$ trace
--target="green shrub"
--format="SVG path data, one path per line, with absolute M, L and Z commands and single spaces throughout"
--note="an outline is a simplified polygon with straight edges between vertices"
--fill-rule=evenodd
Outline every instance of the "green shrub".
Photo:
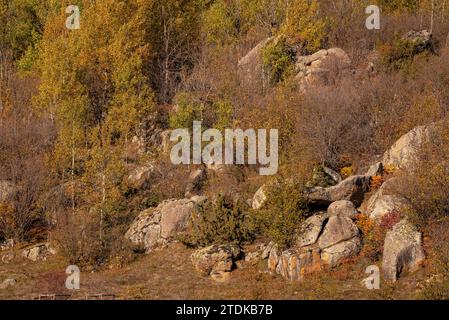
M 190 222 L 191 231 L 180 239 L 185 245 L 196 247 L 202 247 L 214 244 L 220 244 L 227 243 L 240 244 L 252 240 L 254 233 L 253 225 L 249 217 L 245 212 L 245 205 L 240 201 L 232 201 L 219 194 L 215 200 L 199 206 L 196 212 L 192 217 Z
M 392 45 L 386 45 L 382 46 L 380 50 L 382 56 L 381 60 L 381 64 L 385 69 L 390 70 L 396 70 L 407 69 L 412 63 L 415 56 L 428 52 L 430 48 L 428 48 L 422 51 L 423 46 L 425 47 L 424 43 L 407 40 L 403 39 L 395 40 Z
M 174 129 L 181 128 L 191 128 L 193 124 L 193 121 L 201 121 L 203 117 L 204 105 L 195 101 L 194 97 L 187 93 L 181 93 L 176 96 L 175 101 L 177 108 L 176 112 L 170 115 L 169 122 L 170 127 Z
M 267 75 L 269 80 L 271 84 L 275 84 L 282 81 L 287 77 L 294 66 L 295 56 L 293 49 L 286 44 L 286 39 L 282 36 L 279 40 L 273 41 L 265 47 L 262 53 L 263 64 L 263 68 L 265 75 Z
M 296 232 L 299 226 L 305 219 L 308 215 L 309 211 L 307 205 L 306 197 L 304 192 L 305 188 L 303 182 L 291 180 L 279 181 L 268 187 L 267 197 L 267 201 L 263 208 L 255 214 L 257 217 L 257 224 L 263 234 L 283 248 L 287 248 L 292 246 L 294 242 Z

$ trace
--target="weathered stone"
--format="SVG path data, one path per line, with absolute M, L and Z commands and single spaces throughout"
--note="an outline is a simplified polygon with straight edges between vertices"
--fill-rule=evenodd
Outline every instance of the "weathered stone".
M 321 263 L 320 250 L 317 248 L 306 248 L 302 249 L 290 249 L 285 251 L 279 256 L 278 261 L 275 267 L 273 263 L 268 265 L 271 272 L 275 272 L 279 274 L 286 279 L 293 281 L 298 281 L 303 279 L 305 275 L 321 270 Z
M 143 247 L 148 252 L 156 247 L 167 243 L 171 241 L 175 240 L 176 236 L 188 231 L 189 221 L 194 211 L 196 204 L 206 200 L 202 197 L 194 197 L 191 199 L 168 200 L 161 203 L 155 208 L 151 208 L 144 211 L 137 217 L 128 230 L 125 237 L 135 244 Z
M 359 236 L 359 231 L 357 227 L 349 217 L 345 215 L 340 215 L 336 216 L 331 216 L 328 221 L 324 228 L 323 232 L 318 241 L 318 245 L 321 249 L 325 249 L 335 245 L 341 242 L 349 240 L 355 237 Z
M 333 202 L 328 208 L 327 212 L 329 216 L 329 217 L 334 216 L 343 215 L 348 217 L 352 219 L 355 218 L 358 213 L 358 212 L 354 205 L 351 201 L 345 200 L 341 200 L 339 201 Z
M 421 245 L 422 237 L 421 233 L 417 231 L 415 227 L 405 220 L 403 220 L 395 225 L 391 231 L 387 232 L 384 245 L 382 267 L 384 278 L 387 280 L 396 281 L 400 275 L 406 272 L 412 272 L 417 270 L 424 260 L 425 256 Z
M 435 131 L 435 125 L 431 125 L 427 126 L 420 126 L 413 129 L 404 135 L 398 140 L 393 145 L 390 149 L 385 152 L 382 162 L 384 166 L 391 166 L 405 170 L 412 171 L 416 163 L 419 151 L 425 142 L 430 141 L 432 135 Z
M 327 218 L 327 214 L 321 213 L 323 214 L 317 214 L 310 217 L 300 226 L 296 242 L 296 247 L 302 247 L 314 244 L 317 242 L 318 238 L 322 231 L 324 223 Z
M 209 275 L 214 273 L 227 272 L 232 271 L 234 261 L 240 257 L 241 251 L 239 247 L 234 245 L 213 245 L 211 246 L 197 250 L 191 255 L 191 259 L 197 271 L 204 275 Z
M 310 85 L 324 85 L 329 82 L 329 78 L 333 73 L 348 69 L 352 63 L 348 55 L 341 48 L 333 48 L 326 50 L 321 50 L 309 56 L 301 56 L 297 57 L 296 70 L 297 73 L 295 77 L 299 84 L 300 90 L 304 91 Z
M 263 207 L 267 200 L 267 188 L 269 188 L 265 185 L 263 185 L 263 186 L 259 188 L 257 192 L 255 193 L 253 198 L 252 201 L 252 208 L 257 210 Z
M 349 240 L 344 241 L 330 247 L 324 249 L 321 254 L 322 264 L 332 267 L 338 266 L 338 265 L 343 259 L 351 257 L 357 255 L 360 250 L 361 246 L 361 241 L 359 237 L 355 237 Z
M 240 81 L 244 84 L 249 85 L 253 87 L 264 87 L 264 74 L 262 56 L 262 52 L 268 45 L 274 41 L 277 41 L 278 38 L 274 37 L 270 37 L 263 40 L 258 44 L 251 50 L 242 58 L 238 62 L 238 72 Z
M 334 186 L 326 188 L 314 188 L 308 195 L 309 202 L 312 204 L 325 205 L 329 205 L 334 202 L 342 200 L 347 200 L 353 202 L 356 206 L 360 205 L 363 200 L 365 193 L 369 190 L 370 184 L 370 176 L 365 176 L 360 175 L 358 176 L 352 176 L 344 180 L 338 184 Z
M 266 245 L 261 255 L 261 258 L 264 259 L 268 259 L 270 255 L 272 249 L 275 244 L 271 240 L 267 246 Z
M 331 177 L 333 181 L 337 184 L 341 182 L 342 180 L 342 179 L 341 175 L 337 172 L 327 167 L 323 167 L 324 172 L 329 176 Z
M 161 237 L 165 239 L 169 239 L 175 237 L 177 234 L 186 230 L 189 220 L 194 209 L 194 204 L 192 200 L 186 199 L 181 200 L 169 202 L 161 208 L 161 220 L 160 224 L 161 228 Z
M 382 184 L 382 186 L 376 192 L 368 201 L 367 208 L 367 213 L 370 218 L 376 221 L 380 221 L 384 216 L 395 211 L 400 212 L 407 204 L 406 199 L 401 196 L 396 194 L 396 187 L 399 182 L 397 178 L 393 177 Z
M 279 262 L 279 258 L 281 253 L 277 245 L 275 244 L 274 244 L 271 249 L 269 254 L 268 263 L 268 268 L 271 272 L 275 272 L 278 264 Z
M 366 173 L 365 176 L 370 176 L 370 177 L 382 175 L 383 171 L 383 166 L 382 162 L 378 162 L 370 166 L 370 167 Z
M 413 31 L 410 31 L 401 38 L 404 40 L 410 42 L 414 44 L 414 54 L 418 54 L 423 52 L 427 50 L 432 50 L 433 48 L 432 35 L 429 31 L 426 30 L 416 31 L 411 30 Z
M 46 260 L 48 255 L 52 254 L 56 254 L 55 253 L 54 249 L 50 248 L 50 244 L 48 243 L 40 243 L 42 244 L 37 244 L 27 248 L 22 251 L 22 256 L 35 262 L 36 261 L 40 260 L 44 261 Z
M 148 165 L 135 168 L 130 174 L 127 178 L 127 182 L 130 187 L 136 189 L 144 189 L 148 188 L 151 184 L 152 180 L 158 177 L 162 174 L 158 168 L 153 164 L 148 164 Z

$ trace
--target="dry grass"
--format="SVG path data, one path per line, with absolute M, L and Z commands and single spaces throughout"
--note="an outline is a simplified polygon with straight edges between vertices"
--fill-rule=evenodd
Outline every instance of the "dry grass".
M 73 294 L 74 299 L 84 299 L 87 294 L 112 293 L 116 295 L 116 299 L 234 299 L 275 299 L 292 300 L 315 299 L 412 299 L 416 297 L 416 286 L 423 276 L 419 273 L 403 279 L 394 285 L 383 284 L 380 290 L 370 291 L 360 286 L 360 280 L 366 277 L 363 269 L 368 265 L 362 260 L 348 261 L 339 268 L 311 276 L 301 283 L 291 283 L 267 273 L 265 261 L 254 265 L 245 262 L 242 267 L 235 270 L 227 282 L 219 283 L 207 277 L 203 277 L 196 273 L 190 261 L 191 250 L 177 244 L 168 248 L 157 251 L 149 255 L 144 255 L 127 267 L 120 269 L 113 268 L 100 271 L 82 270 L 81 277 L 81 290 L 75 292 L 66 290 L 64 286 L 66 262 L 58 257 L 52 257 L 44 262 L 33 262 L 17 257 L 11 264 L 0 264 L 0 282 L 7 278 L 14 277 L 17 281 L 16 285 L 0 291 L 0 299 L 31 299 L 40 294 L 56 293 L 61 294 Z

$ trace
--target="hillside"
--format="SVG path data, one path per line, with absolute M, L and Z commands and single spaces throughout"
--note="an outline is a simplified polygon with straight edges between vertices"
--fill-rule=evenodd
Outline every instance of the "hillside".
M 86 0 L 68 1 L 0 0 L 0 299 L 32 299 L 44 294 L 69 295 L 73 299 L 85 299 L 96 294 L 111 294 L 120 299 L 449 299 L 449 1 L 440 0 L 417 1 L 313 0 Z

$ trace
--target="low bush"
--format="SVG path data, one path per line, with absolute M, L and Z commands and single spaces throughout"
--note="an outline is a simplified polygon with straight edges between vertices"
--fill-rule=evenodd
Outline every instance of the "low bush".
M 199 206 L 196 213 L 192 215 L 191 222 L 191 231 L 186 235 L 181 236 L 181 241 L 188 246 L 197 247 L 202 247 L 214 244 L 220 244 L 227 243 L 240 244 L 252 240 L 254 234 L 253 223 L 248 215 L 244 204 L 239 200 L 232 200 L 228 197 L 219 194 L 214 201 L 203 204 Z
M 265 206 L 255 213 L 259 227 L 263 235 L 276 243 L 283 248 L 287 248 L 293 245 L 296 233 L 299 226 L 307 217 L 309 212 L 305 195 L 305 184 L 299 180 L 290 179 L 286 181 L 278 181 L 270 185 L 268 188 L 267 202 Z

